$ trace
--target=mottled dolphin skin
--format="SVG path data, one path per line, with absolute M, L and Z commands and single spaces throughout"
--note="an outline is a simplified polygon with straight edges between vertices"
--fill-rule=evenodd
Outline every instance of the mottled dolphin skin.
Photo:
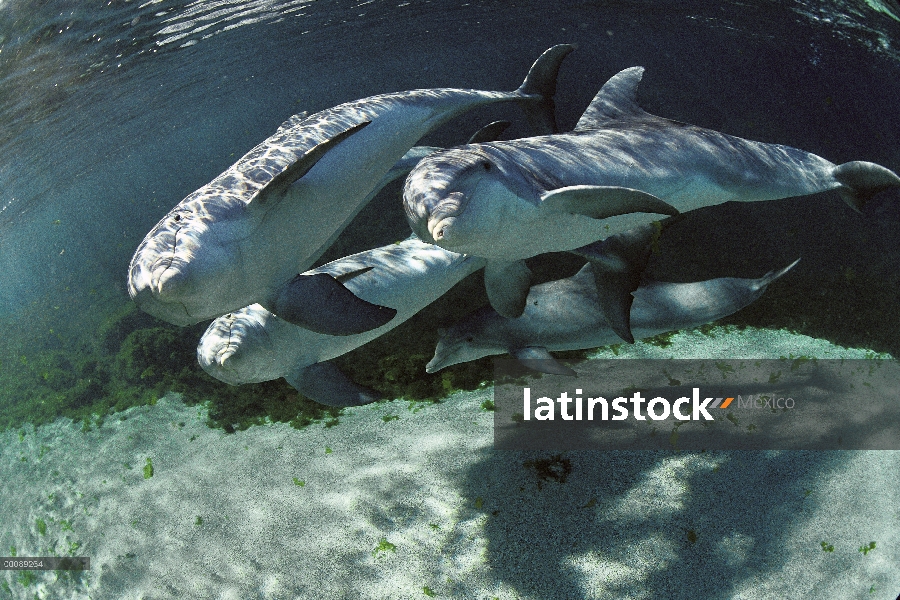
M 426 367 L 427 372 L 432 373 L 449 366 L 478 359 L 486 356 L 510 353 L 527 367 L 546 373 L 573 375 L 574 371 L 554 360 L 548 351 L 557 351 L 595 348 L 621 341 L 598 309 L 594 278 L 589 265 L 585 265 L 575 276 L 531 287 L 523 314 L 515 319 L 504 318 L 488 306 L 478 310 L 442 333 L 433 358 Z M 798 261 L 758 279 L 720 278 L 690 283 L 644 282 L 634 293 L 634 300 L 631 310 L 631 322 L 635 337 L 641 339 L 667 332 L 695 327 L 730 315 L 753 302 L 763 294 L 768 285 L 791 269 Z
M 466 276 L 484 265 L 483 259 L 449 252 L 411 236 L 405 241 L 339 259 L 308 272 L 312 274 L 326 274 L 342 280 L 350 291 L 364 300 L 395 309 L 397 317 L 381 327 L 357 335 L 333 336 L 314 332 L 288 323 L 256 304 L 218 318 L 211 324 L 202 337 L 197 350 L 198 361 L 205 371 L 219 380 L 234 385 L 272 380 L 283 377 L 303 394 L 319 403 L 335 406 L 349 406 L 367 403 L 378 399 L 375 393 L 349 381 L 329 360 L 355 349 L 396 327 L 442 295 Z
M 404 191 L 404 208 L 414 232 L 422 239 L 450 250 L 488 258 L 484 279 L 491 304 L 502 315 L 514 318 L 523 312 L 531 275 L 522 259 L 546 252 L 573 250 L 646 224 L 659 217 L 649 213 L 674 214 L 729 201 L 764 201 L 837 189 L 849 204 L 857 209 L 878 190 L 900 186 L 896 173 L 868 161 L 837 165 L 813 154 L 786 146 L 756 142 L 654 116 L 642 110 L 636 103 L 636 91 L 644 69 L 637 66 L 620 72 L 605 84 L 570 133 L 469 145 L 434 153 L 420 162 L 407 178 Z M 611 255 L 606 248 L 606 258 L 591 252 L 584 253 L 594 264 L 598 285 L 603 286 L 607 274 L 638 271 L 637 276 L 623 277 L 636 287 L 642 265 L 631 260 L 631 250 Z M 607 316 L 623 340 L 633 341 L 628 326 L 631 286 L 612 291 L 616 301 L 606 303 Z
M 428 89 L 378 95 L 340 105 L 309 116 L 299 115 L 288 120 L 275 134 L 258 145 L 213 181 L 186 197 L 147 234 L 130 263 L 128 286 L 131 297 L 146 312 L 176 325 L 188 325 L 258 303 L 289 321 L 315 331 L 338 335 L 356 334 L 382 325 L 394 317 L 394 311 L 357 299 L 329 275 L 298 276 L 315 262 L 390 175 L 389 171 L 421 137 L 453 117 L 478 106 L 505 101 L 521 102 L 534 126 L 547 133 L 555 128 L 552 98 L 561 61 L 573 48 L 565 44 L 548 49 L 534 64 L 521 87 L 511 93 L 457 89 Z M 307 313 L 310 306 L 323 306 L 328 309 Z

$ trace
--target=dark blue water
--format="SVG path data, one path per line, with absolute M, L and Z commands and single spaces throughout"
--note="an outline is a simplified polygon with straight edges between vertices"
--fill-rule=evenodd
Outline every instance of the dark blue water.
M 786 143 L 841 161 L 861 158 L 897 166 L 897 37 L 900 21 L 863 3 L 699 2 L 668 9 L 639 2 L 570 2 L 550 12 L 541 3 L 351 2 L 320 0 L 316 2 L 112 2 L 89 10 L 82 3 L 9 1 L 0 6 L 0 112 L 4 125 L 0 146 L 0 315 L 11 315 L 33 303 L 79 302 L 88 290 L 122 290 L 124 266 L 143 233 L 187 193 L 211 179 L 291 114 L 385 91 L 435 86 L 512 88 L 541 49 L 562 41 L 580 46 L 562 70 L 558 102 L 561 124 L 570 126 L 605 79 L 621 68 L 637 64 L 647 66 L 642 102 L 653 112 L 756 139 Z M 475 114 L 435 135 L 437 142 L 459 143 L 452 131 L 484 120 Z

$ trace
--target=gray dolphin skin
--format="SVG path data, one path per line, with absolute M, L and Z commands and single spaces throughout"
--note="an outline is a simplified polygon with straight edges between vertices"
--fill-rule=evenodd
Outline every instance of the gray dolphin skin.
M 487 356 L 508 353 L 533 370 L 554 374 L 574 375 L 574 371 L 554 359 L 548 352 L 595 348 L 620 341 L 598 308 L 594 278 L 588 263 L 573 277 L 531 287 L 523 315 L 514 319 L 504 318 L 488 306 L 476 311 L 442 333 L 433 357 L 426 367 L 426 372 L 433 373 L 451 365 L 472 361 Z M 689 283 L 644 282 L 634 293 L 634 301 L 631 307 L 631 322 L 635 337 L 641 339 L 671 331 L 687 329 L 711 322 L 737 312 L 760 297 L 771 283 L 782 276 L 798 263 L 799 259 L 786 267 L 769 273 L 758 279 L 721 278 Z
M 853 162 L 836 165 L 816 155 L 786 146 L 755 142 L 650 115 L 637 106 L 636 93 L 644 68 L 634 67 L 619 72 L 603 86 L 571 133 L 469 145 L 437 152 L 422 160 L 406 179 L 403 206 L 413 230 L 421 239 L 449 250 L 488 258 L 484 280 L 491 305 L 503 316 L 516 317 L 523 313 L 531 275 L 523 259 L 547 252 L 574 250 L 625 231 L 638 231 L 662 214 L 670 215 L 729 201 L 762 201 L 836 190 L 857 210 L 874 194 L 886 188 L 900 186 L 900 180 L 894 172 L 870 162 Z M 631 256 L 641 240 L 636 240 L 631 249 L 617 254 L 609 251 L 583 253 L 593 262 L 598 285 L 602 287 L 610 274 L 637 271 L 619 281 L 633 282 L 608 294 L 617 299 L 606 303 L 607 316 L 622 339 L 633 341 L 627 322 L 631 298 L 643 266 Z
M 256 304 L 215 319 L 202 337 L 197 350 L 198 361 L 205 371 L 219 380 L 234 385 L 284 378 L 303 394 L 319 403 L 335 406 L 350 406 L 368 403 L 377 399 L 377 394 L 348 380 L 329 360 L 357 348 L 396 327 L 442 295 L 462 279 L 484 265 L 483 259 L 449 252 L 411 236 L 405 241 L 339 259 L 313 270 L 309 274 L 324 274 L 341 280 L 351 292 L 364 300 L 396 310 L 396 316 L 389 323 L 361 334 L 338 336 L 317 333 L 289 323 Z
M 188 325 L 258 303 L 285 319 L 314 331 L 336 335 L 352 335 L 381 326 L 394 317 L 394 310 L 358 299 L 339 282 L 327 274 L 297 275 L 312 265 L 372 196 L 392 177 L 404 174 L 404 169 L 392 169 L 422 136 L 461 113 L 486 104 L 511 101 L 520 102 L 536 130 L 549 133 L 555 129 L 553 98 L 560 62 L 574 47 L 562 44 L 547 50 L 533 65 L 522 85 L 512 93 L 457 89 L 428 89 L 379 95 L 343 104 L 308 116 L 298 115 L 285 122 L 274 135 L 262 142 L 209 184 L 190 194 L 150 231 L 135 252 L 129 267 L 128 290 L 140 309 L 175 325 Z M 414 155 L 406 162 L 413 162 L 422 156 Z

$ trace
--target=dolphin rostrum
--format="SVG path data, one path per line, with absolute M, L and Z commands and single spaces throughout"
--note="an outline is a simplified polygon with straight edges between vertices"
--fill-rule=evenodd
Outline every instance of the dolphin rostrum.
M 619 72 L 604 85 L 570 133 L 469 145 L 434 153 L 421 161 L 406 179 L 403 206 L 414 232 L 423 240 L 454 251 L 488 258 L 484 279 L 490 304 L 502 315 L 514 318 L 523 312 L 531 275 L 523 260 L 541 253 L 578 249 L 591 261 L 598 286 L 619 286 L 607 292 L 604 312 L 616 332 L 627 341 L 634 341 L 627 324 L 632 293 L 640 279 L 641 261 L 632 259 L 644 253 L 632 251 L 649 241 L 636 239 L 619 254 L 588 245 L 625 231 L 652 232 L 645 226 L 658 216 L 637 213 L 673 214 L 729 201 L 763 201 L 836 189 L 855 210 L 879 190 L 900 186 L 896 173 L 868 161 L 836 165 L 816 155 L 790 147 L 751 141 L 654 116 L 639 108 L 635 94 L 644 69 L 636 66 Z
M 394 316 L 393 310 L 357 299 L 338 281 L 326 274 L 298 275 L 314 263 L 378 189 L 403 171 L 390 170 L 419 139 L 451 118 L 478 106 L 511 100 L 521 103 L 534 127 L 547 133 L 555 129 L 552 101 L 560 62 L 574 47 L 562 44 L 546 50 L 533 66 L 522 85 L 512 93 L 440 88 L 385 94 L 346 103 L 308 116 L 298 115 L 285 122 L 274 135 L 262 142 L 210 183 L 187 196 L 150 231 L 135 252 L 129 268 L 128 293 L 144 311 L 176 325 L 189 325 L 257 302 L 291 322 L 316 331 L 338 335 L 354 334 L 381 326 Z
M 575 276 L 534 286 L 530 289 L 524 313 L 516 319 L 504 318 L 488 306 L 473 313 L 442 333 L 433 357 L 426 367 L 427 372 L 432 373 L 451 365 L 472 361 L 486 356 L 509 353 L 527 367 L 547 373 L 573 375 L 574 371 L 554 359 L 548 351 L 557 351 L 595 348 L 620 341 L 598 308 L 595 281 L 589 265 L 585 265 Z M 641 339 L 667 332 L 695 327 L 727 316 L 750 304 L 763 294 L 768 285 L 791 269 L 799 261 L 795 261 L 786 267 L 769 273 L 758 279 L 721 278 L 689 283 L 673 283 L 646 281 L 635 291 L 630 317 L 635 337 Z
M 396 309 L 396 315 L 390 322 L 375 329 L 355 335 L 333 336 L 314 332 L 287 322 L 256 304 L 217 318 L 203 334 L 197 350 L 198 361 L 205 371 L 219 380 L 234 385 L 284 378 L 303 394 L 319 403 L 335 406 L 350 406 L 368 403 L 377 399 L 377 394 L 348 380 L 329 360 L 355 349 L 387 332 L 408 319 L 442 295 L 466 276 L 485 265 L 482 259 L 449 252 L 411 236 L 407 240 L 340 259 L 313 270 L 309 274 L 324 274 L 342 281 L 351 292 L 366 301 Z

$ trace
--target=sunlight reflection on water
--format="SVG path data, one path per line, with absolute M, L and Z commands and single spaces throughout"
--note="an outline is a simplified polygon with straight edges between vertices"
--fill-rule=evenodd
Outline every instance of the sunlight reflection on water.
M 239 0 L 197 0 L 186 7 L 182 12 L 164 20 L 168 24 L 157 32 L 157 36 L 163 37 L 155 42 L 161 46 L 178 42 L 199 34 L 199 39 L 205 39 L 241 26 L 270 21 L 274 21 L 289 15 L 296 16 L 304 16 L 299 11 L 316 0 L 293 0 L 286 2 L 275 2 L 271 0 L 252 0 L 248 2 Z M 186 47 L 198 43 L 198 38 L 193 38 L 183 42 L 180 47 Z

